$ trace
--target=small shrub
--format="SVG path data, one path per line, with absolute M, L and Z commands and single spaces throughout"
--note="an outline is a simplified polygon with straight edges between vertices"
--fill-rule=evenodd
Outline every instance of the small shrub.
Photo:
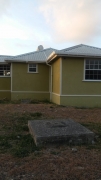
M 44 99 L 43 101 L 42 99 L 42 103 L 50 104 L 51 103 L 48 99 Z
M 36 113 L 31 113 L 29 114 L 33 117 L 41 117 L 42 115 L 42 113 L 40 112 L 34 112 Z
M 29 102 L 32 104 L 37 104 L 41 103 L 37 100 L 34 99 Z
M 12 146 L 9 142 L 7 137 L 5 136 L 0 136 L 0 152 L 1 152 L 5 153 L 8 149 L 12 147 Z

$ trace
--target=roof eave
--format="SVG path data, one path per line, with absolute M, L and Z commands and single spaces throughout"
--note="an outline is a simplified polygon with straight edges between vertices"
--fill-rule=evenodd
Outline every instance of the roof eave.
M 53 55 L 49 57 L 47 61 L 49 63 L 55 59 L 57 57 L 85 57 L 88 58 L 86 57 L 93 58 L 101 58 L 101 55 L 93 55 L 87 54 L 83 55 L 77 54 L 63 54 L 59 53 L 57 54 L 51 54 Z
M 5 59 L 5 62 L 14 63 L 46 63 L 46 61 L 31 61 L 25 60 L 27 61 L 21 60 L 13 60 Z

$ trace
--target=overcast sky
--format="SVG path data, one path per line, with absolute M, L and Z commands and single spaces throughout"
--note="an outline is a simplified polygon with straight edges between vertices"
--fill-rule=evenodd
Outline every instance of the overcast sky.
M 52 47 L 57 49 L 61 49 L 80 44 L 85 44 L 93 46 L 100 47 L 101 49 L 101 0 L 0 0 L 0 55 L 15 55 L 30 52 L 36 50 L 38 45 L 42 45 L 46 48 Z

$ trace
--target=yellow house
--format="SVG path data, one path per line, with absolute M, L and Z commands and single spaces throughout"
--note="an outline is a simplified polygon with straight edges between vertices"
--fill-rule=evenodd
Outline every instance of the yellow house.
M 86 107 L 101 107 L 101 49 L 81 44 L 73 47 L 61 50 L 56 50 L 51 48 L 45 49 L 41 46 L 39 46 L 37 51 L 12 57 L 4 56 L 0 60 L 0 98 L 7 98 L 12 100 L 27 99 L 35 99 L 42 100 L 46 99 L 51 101 L 57 104 L 69 106 Z

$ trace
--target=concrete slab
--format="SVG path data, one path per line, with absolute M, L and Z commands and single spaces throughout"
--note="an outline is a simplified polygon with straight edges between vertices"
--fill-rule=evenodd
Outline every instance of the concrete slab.
M 92 143 L 93 140 L 94 142 L 94 133 L 78 123 L 70 119 L 62 119 L 64 120 L 59 119 L 57 120 L 34 120 L 28 121 L 28 126 L 31 134 L 34 139 L 36 145 L 39 146 L 45 144 L 55 143 L 66 142 L 66 144 L 72 145 L 85 144 Z

